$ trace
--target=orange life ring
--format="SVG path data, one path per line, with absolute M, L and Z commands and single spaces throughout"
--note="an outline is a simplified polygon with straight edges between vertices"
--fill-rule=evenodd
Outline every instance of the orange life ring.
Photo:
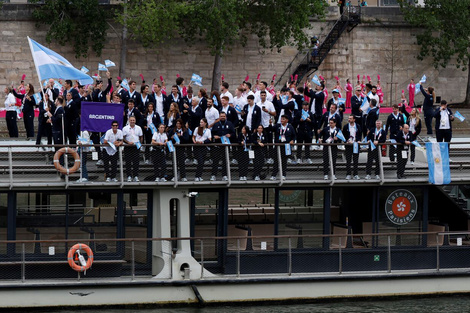
M 68 175 L 73 173 L 77 171 L 79 169 L 80 165 L 80 157 L 77 152 L 73 149 L 71 148 L 66 147 L 59 149 L 54 155 L 54 165 L 55 167 L 60 173 Z M 74 165 L 72 168 L 66 169 L 60 164 L 60 157 L 65 153 L 70 153 L 73 157 L 75 161 Z
M 93 262 L 93 253 L 90 247 L 84 244 L 79 243 L 77 244 L 76 244 L 72 247 L 71 248 L 68 253 L 68 258 L 67 256 L 69 266 L 74 270 L 78 272 L 83 272 L 89 269 L 91 266 Z M 79 250 L 83 250 L 87 255 L 87 261 L 85 266 L 83 266 L 76 264 L 74 260 L 74 257 L 75 253 Z

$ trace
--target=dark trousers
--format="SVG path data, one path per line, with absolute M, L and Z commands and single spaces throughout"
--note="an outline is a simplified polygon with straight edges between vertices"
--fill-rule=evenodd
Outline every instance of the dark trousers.
M 416 146 L 412 144 L 410 146 L 410 161 L 413 162 L 414 162 L 415 158 L 415 152 Z
M 124 156 L 126 167 L 126 176 L 136 177 L 138 176 L 139 168 L 139 155 L 140 150 L 135 146 L 126 146 L 124 150 Z
M 425 124 L 427 129 L 427 133 L 428 135 L 432 135 L 433 134 L 432 127 L 433 112 L 426 112 L 426 111 L 424 112 Z
M 314 130 L 315 140 L 318 141 L 319 137 L 318 130 L 321 129 L 321 124 L 322 116 L 321 114 L 319 115 L 314 115 L 314 121 L 313 126 L 314 124 Z
M 144 143 L 150 145 L 152 141 L 152 133 L 150 129 L 146 129 L 148 130 L 144 131 Z M 151 156 L 150 146 L 146 146 L 145 148 L 145 152 L 144 157 L 145 155 L 145 160 L 149 160 Z
M 301 159 L 302 153 L 302 143 L 311 143 L 312 141 L 312 136 L 309 135 L 305 133 L 299 133 L 297 139 L 297 144 L 298 144 L 296 153 L 297 159 Z M 305 146 L 305 152 L 304 154 L 306 159 L 310 158 L 310 145 L 306 145 L 308 146 Z
M 265 164 L 265 147 L 255 147 L 254 150 L 255 155 L 254 164 L 254 169 L 253 174 L 256 178 L 256 176 L 260 176 L 262 170 Z
M 452 137 L 452 130 L 450 129 L 438 129 L 440 130 L 436 130 L 436 138 L 437 142 L 450 142 Z
M 244 146 L 237 147 L 238 151 L 239 149 L 238 157 L 238 161 L 239 177 L 246 177 L 248 174 L 249 157 L 248 153 L 250 153 L 248 151 L 244 151 Z
M 66 124 L 65 130 L 66 136 L 66 137 L 68 140 L 69 144 L 76 144 L 77 139 L 76 126 L 74 122 L 74 121 L 65 120 Z
M 88 152 L 83 152 L 81 148 L 80 147 L 79 151 L 81 158 L 81 164 L 82 178 L 84 178 L 88 179 L 87 164 L 87 162 Z
M 227 174 L 227 168 L 225 150 L 225 146 L 211 146 L 211 148 L 210 155 L 213 163 L 212 164 L 212 168 L 211 175 L 216 176 L 218 170 L 219 164 L 221 160 L 222 162 L 221 168 L 222 176 L 226 176 Z M 239 162 L 240 164 L 240 160 L 238 160 Z
M 380 171 L 379 162 L 379 154 L 380 146 L 378 146 L 373 150 L 371 151 L 369 150 L 367 159 L 366 172 L 367 175 L 370 175 L 372 171 L 372 162 L 375 161 L 375 175 L 379 175 Z
M 104 168 L 105 174 L 107 178 L 116 178 L 117 168 L 117 163 L 119 156 L 119 154 L 117 150 L 113 155 L 109 155 L 106 150 L 103 150 L 103 158 Z
M 152 152 L 152 160 L 154 168 L 154 173 L 156 178 L 165 178 L 166 168 L 165 149 L 158 147 L 154 147 L 154 148 Z
M 47 138 L 47 142 L 49 145 L 52 144 L 52 135 L 51 124 L 46 122 L 47 121 L 44 117 L 39 117 L 38 122 L 38 130 L 37 134 L 36 143 L 38 146 L 41 142 L 42 136 L 46 136 Z
M 281 155 L 281 156 L 282 176 L 286 176 L 287 162 L 287 157 L 285 151 L 285 146 L 283 145 L 279 145 L 281 146 L 275 146 L 276 150 L 276 157 L 274 158 L 274 162 L 272 176 L 276 176 L 279 171 L 279 160 L 277 156 L 277 149 L 280 149 Z
M 202 177 L 204 165 L 205 158 L 207 151 L 207 147 L 203 145 L 197 145 L 195 146 L 194 147 L 194 152 L 196 159 L 198 163 L 197 165 L 195 177 Z
M 352 146 L 347 145 L 345 148 L 346 163 L 346 167 L 347 175 L 351 175 L 351 160 L 353 164 L 353 175 L 358 175 L 358 165 L 359 153 L 353 153 L 353 146 L 351 145 Z
M 389 157 L 391 162 L 392 160 L 392 163 L 395 159 L 395 155 L 397 152 L 397 148 L 393 145 L 389 145 Z M 396 135 L 392 135 L 391 134 L 390 139 L 395 139 L 395 140 L 397 139 Z M 377 148 L 379 148 L 378 146 Z
M 53 129 L 52 134 L 55 147 L 55 152 L 57 152 L 61 147 L 57 145 L 63 145 L 63 139 L 62 132 L 60 131 L 54 131 Z M 63 154 L 60 158 L 59 162 L 63 167 L 64 165 L 64 158 Z
M 268 144 L 272 144 L 273 143 L 274 135 L 272 126 L 271 125 L 267 127 L 264 132 L 266 137 L 266 140 Z M 275 146 L 271 145 L 270 145 L 266 147 L 267 153 L 267 157 L 272 159 L 276 158 L 276 151 Z
M 177 162 L 177 168 L 180 174 L 180 178 L 186 178 L 186 170 L 185 166 L 186 166 L 185 162 L 186 156 L 186 152 L 189 147 L 182 147 L 178 145 L 175 145 L 175 150 Z
M 6 120 L 8 131 L 9 131 L 9 135 L 11 138 L 18 137 L 17 118 L 17 112 L 15 111 L 7 111 L 6 114 Z
M 98 158 L 99 160 L 103 160 L 103 153 L 101 147 L 99 146 L 100 144 L 100 140 L 102 133 L 98 132 L 92 132 L 90 136 L 90 138 L 95 146 L 95 149 L 98 153 Z
M 330 166 L 329 159 L 329 146 L 324 146 L 323 147 L 323 173 L 324 175 L 328 175 L 329 173 L 329 164 Z M 335 173 L 336 163 L 338 150 L 337 146 L 330 146 L 331 147 L 331 151 L 333 164 L 333 174 Z
M 28 113 L 23 112 L 24 125 L 26 130 L 26 134 L 28 138 L 33 138 L 34 136 L 34 111 L 30 112 L 26 112 Z
M 400 146 L 397 150 L 397 175 L 399 176 L 403 176 L 404 174 L 407 161 L 407 156 L 409 155 L 406 155 L 406 157 L 405 159 L 402 155 L 402 151 L 406 151 L 407 154 L 410 151 L 408 149 L 404 149 L 403 146 Z M 407 145 L 406 148 L 408 148 Z

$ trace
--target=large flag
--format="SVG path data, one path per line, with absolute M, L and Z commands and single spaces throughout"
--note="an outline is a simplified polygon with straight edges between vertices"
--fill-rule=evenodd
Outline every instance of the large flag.
M 68 61 L 60 55 L 53 51 L 39 44 L 28 37 L 29 44 L 36 69 L 40 81 L 51 78 L 60 79 L 80 80 L 81 84 L 92 84 L 93 80 L 90 76 L 77 69 Z
M 426 143 L 426 151 L 428 163 L 429 171 L 429 182 L 437 185 L 450 184 L 451 180 L 449 161 L 449 156 L 448 143 L 442 142 L 436 143 Z

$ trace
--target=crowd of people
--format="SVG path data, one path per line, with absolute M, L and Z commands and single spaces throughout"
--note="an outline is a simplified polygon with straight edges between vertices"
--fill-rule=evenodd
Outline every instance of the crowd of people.
M 361 145 L 368 145 L 367 169 L 365 178 L 370 180 L 374 161 L 376 179 L 379 174 L 378 160 L 382 145 L 388 139 L 394 144 L 389 147 L 390 161 L 397 161 L 397 178 L 403 178 L 408 157 L 413 165 L 415 158 L 415 141 L 422 128 L 420 113 L 414 103 L 414 89 L 410 91 L 409 103 L 402 90 L 402 102 L 392 105 L 393 111 L 387 118 L 385 126 L 379 119 L 380 107 L 385 103 L 379 76 L 377 84 L 372 84 L 370 77 L 359 79 L 354 87 L 347 78 L 344 89 L 338 77 L 330 97 L 326 88 L 326 80 L 320 76 L 320 81 L 300 84 L 294 79 L 278 90 L 274 86 L 274 77 L 270 84 L 258 79 L 253 87 L 249 81 L 244 81 L 231 92 L 229 83 L 223 80 L 219 89 L 209 93 L 203 88 L 185 84 L 184 78 L 178 77 L 174 85 L 167 89 L 164 81 L 159 82 L 155 79 L 151 85 L 142 80 L 139 91 L 136 81 L 129 80 L 128 90 L 123 87 L 121 78 L 116 79 L 113 86 L 111 74 L 106 72 L 107 84 L 105 89 L 101 79 L 97 79 L 94 85 L 84 86 L 66 79 L 61 89 L 55 87 L 56 82 L 51 78 L 43 88 L 40 102 L 36 103 L 33 84 L 21 84 L 19 88 L 5 87 L 6 118 L 10 137 L 17 137 L 18 108 L 22 111 L 27 138 L 34 138 L 34 106 L 39 108 L 36 144 L 41 144 L 41 137 L 47 137 L 47 144 L 63 145 L 67 143 L 83 145 L 81 151 L 83 160 L 81 181 L 87 181 L 86 158 L 92 147 L 86 146 L 88 140 L 103 147 L 97 149 L 100 164 L 104 166 L 106 181 L 115 181 L 118 158 L 117 147 L 123 145 L 127 181 L 139 181 L 139 164 L 142 156 L 146 164 L 153 164 L 156 181 L 166 181 L 169 175 L 166 171 L 167 155 L 174 145 L 189 144 L 193 146 L 175 150 L 180 177 L 172 177 L 187 182 L 185 165 L 190 161 L 196 165 L 195 181 L 202 181 L 204 163 L 209 159 L 212 165 L 210 181 L 216 180 L 221 162 L 221 180 L 227 180 L 225 149 L 222 144 L 232 143 L 233 162 L 239 166 L 239 180 L 247 180 L 249 162 L 253 164 L 252 180 L 262 180 L 261 170 L 268 164 L 272 165 L 270 179 L 275 181 L 280 174 L 285 180 L 288 162 L 312 164 L 311 150 L 323 150 L 324 180 L 336 178 L 335 171 L 339 143 L 345 147 L 347 179 L 359 179 L 358 162 Z M 79 129 L 82 101 L 93 102 L 124 103 L 122 131 L 117 121 L 113 121 L 109 130 L 103 134 Z M 434 110 L 434 88 L 419 86 L 425 98 L 422 107 L 428 134 L 432 134 L 432 118 L 436 119 L 436 140 L 450 142 L 454 116 L 443 99 L 440 108 Z M 278 151 L 273 143 L 282 145 L 280 152 L 283 173 L 279 173 Z M 332 155 L 333 169 L 330 169 L 329 150 Z M 351 108 L 351 113 L 346 115 L 345 110 Z M 219 144 L 208 147 L 209 142 Z M 312 143 L 322 143 L 328 145 L 312 145 Z M 290 149 L 296 143 L 297 149 Z

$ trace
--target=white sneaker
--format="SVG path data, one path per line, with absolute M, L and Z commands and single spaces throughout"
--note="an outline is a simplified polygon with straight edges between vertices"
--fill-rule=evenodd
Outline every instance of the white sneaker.
M 103 165 L 103 161 L 102 160 L 98 160 L 96 164 L 97 165 Z
M 282 176 L 282 180 L 286 180 L 286 176 Z
M 146 159 L 144 163 L 147 165 L 151 164 L 150 163 L 150 160 L 147 159 L 147 161 Z
M 255 181 L 260 181 L 260 177 L 258 176 L 256 176 L 255 179 Z
M 175 181 L 175 177 L 174 177 L 169 181 L 174 182 Z
M 194 181 L 197 182 L 201 181 L 200 180 L 200 178 L 199 177 L 195 177 Z
M 88 179 L 87 178 L 83 178 L 82 177 L 81 182 L 88 182 Z
M 228 177 L 227 176 L 223 176 L 222 179 L 222 181 L 228 181 Z
M 275 161 L 271 158 L 269 158 L 266 163 L 269 164 L 273 164 L 274 162 Z
M 366 175 L 365 178 L 366 180 L 370 180 L 371 178 L 371 176 L 370 175 Z
M 236 165 L 238 164 L 238 161 L 235 159 L 234 158 L 231 162 L 231 164 Z
M 130 176 L 128 176 L 127 180 L 128 182 L 132 182 L 132 177 Z
M 336 180 L 337 179 L 336 175 L 333 175 L 333 179 Z
M 309 164 L 313 164 L 312 160 L 309 158 L 307 160 L 308 165 Z
M 111 182 L 111 178 L 107 177 L 109 178 L 106 178 L 106 182 Z
M 377 176 L 376 174 L 375 179 L 380 180 L 380 176 L 378 174 Z
M 324 175 L 324 180 L 328 180 L 328 178 L 329 180 L 328 175 Z
M 155 182 L 159 182 L 161 180 L 157 177 L 155 180 Z
M 180 180 L 183 182 L 187 182 L 188 181 L 186 177 L 185 177 Z
M 287 161 L 287 164 L 296 164 L 292 161 L 293 160 L 289 158 Z
M 196 159 L 193 160 L 193 165 L 197 165 L 198 163 Z
M 118 182 L 118 180 L 116 178 L 112 178 L 111 181 L 114 182 Z
M 201 177 L 199 177 L 199 181 L 203 181 L 203 178 Z
M 251 166 L 253 164 L 253 160 L 250 160 L 249 163 Z
M 298 159 L 297 162 L 297 164 L 302 164 L 302 159 Z
M 160 182 L 166 182 L 168 181 L 164 178 L 160 178 Z
M 351 179 L 351 175 L 347 175 L 345 179 L 348 180 L 350 180 Z
M 244 177 L 242 176 L 240 176 L 239 180 L 242 181 L 244 181 Z
M 411 161 L 410 164 L 413 165 L 414 165 L 414 161 Z
M 210 179 L 210 181 L 216 181 L 216 176 L 212 175 Z
M 271 176 L 270 180 L 273 181 L 277 180 L 276 179 L 276 176 Z
M 356 180 L 360 180 L 360 177 L 357 175 L 356 174 L 353 178 Z
M 321 150 L 322 146 L 318 145 L 314 145 L 313 148 L 313 150 Z
M 133 181 L 135 182 L 139 182 L 139 178 L 137 177 L 138 176 L 134 177 Z

